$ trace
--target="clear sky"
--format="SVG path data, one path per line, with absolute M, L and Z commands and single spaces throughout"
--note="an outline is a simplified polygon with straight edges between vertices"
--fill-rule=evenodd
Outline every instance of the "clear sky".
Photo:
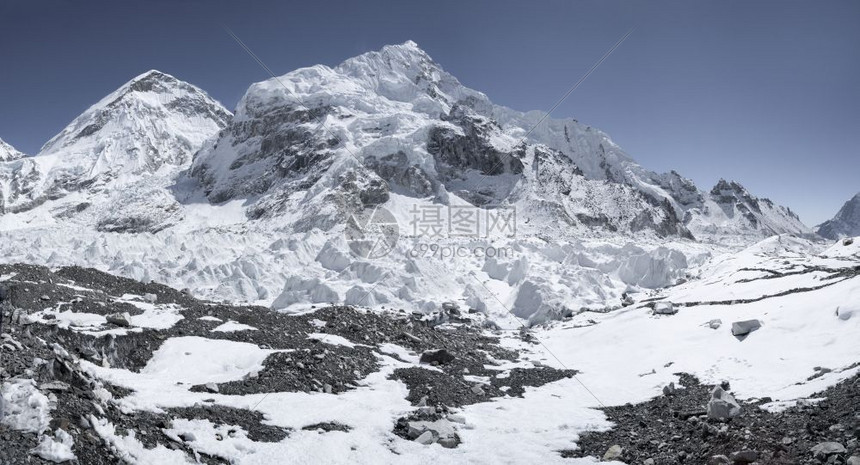
M 605 0 L 593 1 L 250 1 L 240 2 L 189 0 L 126 1 L 4 0 L 0 6 L 0 137 L 30 155 L 90 105 L 138 73 L 155 68 L 200 86 L 231 109 L 251 83 L 268 77 L 223 31 L 224 24 L 236 32 L 277 74 L 318 63 L 334 65 L 347 58 L 389 44 L 412 39 L 465 84 L 486 93 L 495 102 L 521 110 L 547 109 L 631 26 L 636 31 L 553 115 L 572 118 L 605 130 L 642 165 L 655 171 L 677 170 L 707 191 L 721 177 L 742 182 L 752 193 L 791 207 L 811 226 L 832 216 L 860 187 L 860 1 L 790 1 L 648 2 Z

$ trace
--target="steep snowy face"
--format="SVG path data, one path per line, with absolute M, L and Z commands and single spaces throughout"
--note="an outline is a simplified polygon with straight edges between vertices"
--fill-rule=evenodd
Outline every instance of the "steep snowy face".
M 835 217 L 821 224 L 816 227 L 816 233 L 823 237 L 830 239 L 836 239 L 847 236 L 860 236 L 860 192 L 847 202 L 846 202 L 838 212 Z
M 786 207 L 778 205 L 766 198 L 758 198 L 752 195 L 740 184 L 721 179 L 710 192 L 701 207 L 691 210 L 689 224 L 690 228 L 697 237 L 711 237 L 715 239 L 721 237 L 768 236 L 786 233 L 799 236 L 807 236 L 812 234 L 812 230 L 804 224 L 795 213 Z
M 291 215 L 297 230 L 330 229 L 346 216 L 342 213 L 386 203 L 392 193 L 442 204 L 465 203 L 488 208 L 504 205 L 519 205 L 567 231 L 595 228 L 622 232 L 652 231 L 659 235 L 690 236 L 682 223 L 684 208 L 701 204 L 701 196 L 693 184 L 674 173 L 659 175 L 640 168 L 603 133 L 571 120 L 549 120 L 529 134 L 542 115 L 536 112 L 526 114 L 492 104 L 483 93 L 464 87 L 411 41 L 352 58 L 334 68 L 313 66 L 253 85 L 239 103 L 231 126 L 197 156 L 191 174 L 201 182 L 209 199 L 216 203 L 238 198 L 254 199 L 248 215 L 253 218 Z M 534 229 L 542 230 L 540 220 Z
M 37 156 L 21 160 L 17 168 L 2 177 L 8 192 L 6 209 L 22 211 L 80 190 L 97 191 L 119 187 L 140 181 L 142 177 L 188 165 L 194 152 L 209 138 L 225 127 L 231 116 L 229 112 L 198 88 L 159 71 L 150 71 L 133 79 L 88 109 L 45 145 Z
M 24 157 L 26 155 L 21 152 L 17 150 L 12 146 L 1 139 L 0 140 L 0 163 L 9 161 L 13 161 Z

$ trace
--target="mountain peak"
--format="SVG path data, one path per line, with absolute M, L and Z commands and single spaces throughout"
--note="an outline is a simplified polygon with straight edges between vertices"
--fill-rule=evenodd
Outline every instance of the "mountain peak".
M 843 205 L 834 217 L 816 227 L 816 232 L 821 236 L 830 239 L 836 239 L 847 236 L 856 236 L 860 235 L 860 193 L 857 193 Z
M 0 162 L 11 161 L 22 158 L 26 155 L 19 151 L 12 146 L 1 139 L 0 140 Z

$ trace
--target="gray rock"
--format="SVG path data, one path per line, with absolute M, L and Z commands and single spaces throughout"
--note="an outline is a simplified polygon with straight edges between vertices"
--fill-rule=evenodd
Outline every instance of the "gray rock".
M 671 396 L 675 395 L 676 389 L 674 382 L 670 382 L 666 387 L 665 385 L 662 391 L 664 396 Z
M 718 329 L 722 324 L 722 320 L 720 319 L 711 319 L 707 324 L 710 329 Z
M 475 394 L 481 396 L 485 394 L 485 392 L 479 385 L 475 385 L 471 387 L 471 391 Z
M 617 444 L 610 447 L 605 453 L 603 457 L 603 461 L 611 461 L 619 459 L 623 452 L 623 448 Z
M 846 451 L 845 447 L 841 444 L 836 442 L 822 442 L 813 447 L 810 451 L 812 452 L 813 456 L 820 459 L 825 458 L 831 455 L 836 454 L 844 454 Z
M 429 445 L 435 443 L 437 439 L 432 432 L 428 430 L 429 431 L 425 431 L 415 439 L 415 442 L 425 445 Z
M 846 461 L 846 465 L 860 465 L 860 455 L 856 455 L 851 457 Z
M 747 320 L 735 322 L 732 323 L 732 334 L 735 336 L 745 336 L 749 334 L 754 331 L 758 330 L 762 325 L 759 320 L 753 319 L 755 320 Z
M 148 293 L 143 295 L 143 299 L 147 302 L 152 303 L 156 303 L 157 301 L 157 294 Z
M 53 391 L 58 392 L 67 391 L 70 389 L 70 385 L 64 382 L 60 381 L 53 381 L 44 383 L 39 386 L 41 390 L 46 391 Z
M 450 353 L 444 349 L 426 351 L 421 355 L 420 359 L 420 363 L 424 363 L 431 364 L 435 362 L 437 364 L 444 364 L 452 362 L 456 358 Z
M 727 456 L 723 455 L 714 455 L 708 460 L 707 465 L 724 465 L 729 464 L 732 462 L 731 461 Z
M 707 413 L 709 418 L 719 420 L 726 420 L 740 415 L 741 408 L 734 398 L 721 387 L 717 385 L 712 392 L 712 397 L 707 406 Z
M 730 456 L 730 460 L 734 463 L 750 463 L 754 462 L 758 460 L 759 454 L 756 450 L 743 450 L 741 451 L 733 452 Z
M 655 462 L 653 458 L 647 458 L 643 463 L 643 465 L 655 465 Z
M 127 327 L 131 326 L 131 315 L 127 312 L 120 313 L 116 313 L 110 314 L 105 317 L 107 322 L 123 327 Z
M 437 442 L 443 447 L 451 449 L 451 448 L 455 448 L 461 443 L 458 436 L 439 438 Z
M 676 307 L 674 306 L 672 302 L 656 302 L 654 309 L 654 314 L 671 315 L 676 314 L 678 311 Z
M 211 383 L 206 383 L 204 386 L 207 391 L 211 393 L 218 393 L 219 391 L 219 387 L 217 383 L 213 383 L 209 382 Z

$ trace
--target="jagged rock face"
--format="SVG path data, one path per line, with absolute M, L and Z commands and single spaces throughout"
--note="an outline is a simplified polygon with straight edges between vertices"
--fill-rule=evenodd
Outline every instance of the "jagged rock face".
M 91 107 L 45 145 L 37 156 L 18 160 L 0 172 L 0 182 L 9 194 L 3 203 L 6 211 L 25 211 L 73 192 L 85 190 L 104 193 L 127 187 L 150 175 L 172 175 L 190 163 L 192 154 L 209 138 L 225 127 L 231 116 L 229 112 L 198 88 L 159 71 L 150 71 L 135 78 Z
M 816 232 L 821 236 L 830 239 L 836 239 L 848 236 L 860 236 L 860 192 L 851 199 L 845 203 L 833 219 L 827 221 L 816 227 Z
M 0 139 L 0 163 L 9 161 L 13 161 L 24 157 L 25 155 L 6 142 Z
M 786 233 L 801 236 L 813 234 L 811 229 L 804 225 L 796 214 L 788 208 L 778 205 L 766 198 L 755 197 L 739 184 L 721 179 L 711 190 L 701 206 L 688 210 L 687 222 L 696 237 L 717 236 L 748 236 L 759 237 Z

